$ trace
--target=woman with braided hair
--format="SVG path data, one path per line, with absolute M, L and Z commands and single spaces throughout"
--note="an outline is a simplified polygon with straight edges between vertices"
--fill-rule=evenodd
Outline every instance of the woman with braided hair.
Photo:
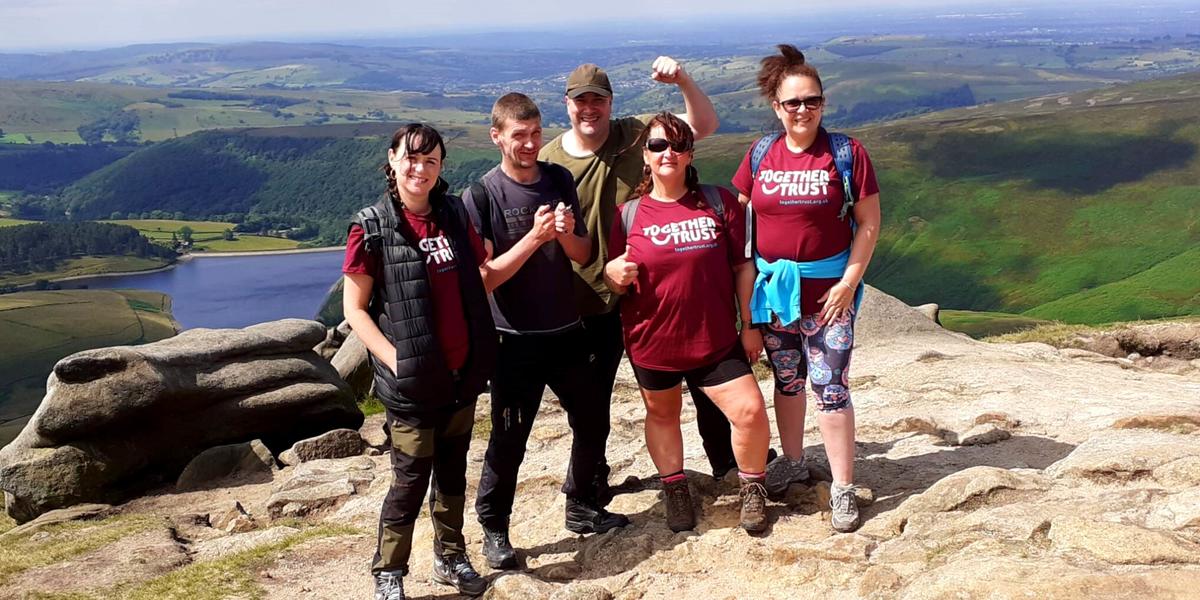
M 645 164 L 644 177 L 629 201 L 621 205 L 608 242 L 609 256 L 617 257 L 605 265 L 605 281 L 615 294 L 621 294 L 620 313 L 626 347 L 647 409 L 645 432 L 647 447 L 663 484 L 668 526 L 676 532 L 695 527 L 695 515 L 683 466 L 683 444 L 680 426 L 681 384 L 685 380 L 694 394 L 702 390 L 731 422 L 731 444 L 741 480 L 741 527 L 750 532 L 761 532 L 767 527 L 763 480 L 769 442 L 769 425 L 762 396 L 749 364 L 762 350 L 761 338 L 753 328 L 737 329 L 738 308 L 748 323 L 748 302 L 755 271 L 744 255 L 744 219 L 734 196 L 722 188 L 700 185 L 692 160 L 693 134 L 688 123 L 667 111 L 652 117 L 639 140 Z
M 402 577 L 407 574 L 414 524 L 433 477 L 430 511 L 435 531 L 433 580 L 455 586 L 461 594 L 482 595 L 488 585 L 468 561 L 463 533 L 466 457 L 474 421 L 475 403 L 494 367 L 497 339 L 481 277 L 486 255 L 482 241 L 471 226 L 460 198 L 447 194 L 447 184 L 439 177 L 446 152 L 442 137 L 430 126 L 413 123 L 394 132 L 384 165 L 388 193 L 382 201 L 357 213 L 350 227 L 343 271 L 345 275 L 343 304 L 346 318 L 369 351 L 375 378 L 375 393 L 385 406 L 394 478 L 381 510 L 377 550 L 372 567 L 376 583 L 375 600 L 403 600 Z
M 793 45 L 778 45 L 779 54 L 764 58 L 758 76 L 759 91 L 769 100 L 784 131 L 762 138 L 749 149 L 732 182 L 740 192 L 739 201 L 750 206 L 753 252 L 758 273 L 751 302 L 754 323 L 759 326 L 775 378 L 774 405 L 784 453 L 767 465 L 767 489 L 781 494 L 790 483 L 807 479 L 803 442 L 806 406 L 805 385 L 810 383 L 819 412 L 817 418 L 834 481 L 831 490 L 832 528 L 842 532 L 854 530 L 860 522 L 853 487 L 855 443 L 854 414 L 850 399 L 848 371 L 853 342 L 853 327 L 864 274 L 875 247 L 880 224 L 879 188 L 866 150 L 855 140 L 820 127 L 825 98 L 818 72 Z

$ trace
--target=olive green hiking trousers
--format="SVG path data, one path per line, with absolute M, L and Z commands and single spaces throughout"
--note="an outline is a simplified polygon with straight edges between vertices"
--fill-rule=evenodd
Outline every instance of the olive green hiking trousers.
M 415 521 L 420 511 L 422 501 L 429 489 L 430 511 L 434 527 L 434 552 L 443 556 L 464 553 L 466 549 L 463 534 L 467 455 L 474 423 L 475 403 L 473 398 L 469 403 L 442 411 L 427 413 L 395 413 L 388 410 L 387 425 L 390 433 L 393 480 L 381 510 L 377 550 L 372 565 L 372 572 L 398 571 L 403 575 L 407 574 Z

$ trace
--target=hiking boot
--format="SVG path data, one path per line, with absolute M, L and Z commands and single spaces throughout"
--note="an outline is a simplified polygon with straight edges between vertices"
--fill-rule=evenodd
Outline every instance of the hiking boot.
M 483 530 L 484 535 L 483 554 L 490 568 L 503 570 L 514 569 L 518 567 L 516 553 L 510 542 L 508 533 L 506 529 L 490 529 L 484 525 Z
M 809 472 L 804 455 L 795 461 L 784 455 L 779 455 L 767 464 L 764 486 L 767 492 L 773 496 L 780 496 L 786 493 L 788 488 L 792 483 L 809 481 Z
M 842 486 L 833 483 L 830 488 L 830 507 L 832 512 L 831 519 L 832 526 L 836 531 L 844 533 L 854 531 L 859 525 L 859 514 L 854 485 Z
M 766 499 L 767 491 L 763 484 L 764 478 L 742 478 L 740 492 L 741 507 L 740 526 L 749 533 L 758 533 L 763 531 L 767 528 Z
M 477 573 L 464 553 L 447 556 L 434 555 L 433 578 L 436 582 L 453 586 L 462 594 L 470 596 L 479 596 L 486 590 L 489 584 L 487 580 Z
M 405 596 L 402 581 L 402 573 L 399 571 L 383 571 L 378 573 L 374 574 L 375 584 L 375 589 L 374 600 L 405 600 Z
M 566 501 L 565 520 L 566 529 L 576 534 L 595 533 L 603 533 L 615 528 L 627 526 L 630 522 L 628 518 L 622 514 L 612 513 L 601 507 L 595 506 L 580 500 L 568 497 Z
M 685 478 L 669 483 L 663 482 L 663 488 L 666 512 L 666 519 L 668 527 L 674 532 L 679 532 L 695 529 L 696 519 L 689 488 L 688 482 Z

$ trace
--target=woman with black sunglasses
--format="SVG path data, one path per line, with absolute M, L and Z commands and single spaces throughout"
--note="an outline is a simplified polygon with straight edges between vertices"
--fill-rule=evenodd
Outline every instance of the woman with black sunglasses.
M 683 380 L 693 390 L 703 390 L 731 422 L 731 441 L 741 480 L 741 526 L 752 533 L 766 529 L 764 474 L 769 441 L 769 425 L 762 396 L 748 363 L 762 352 L 761 337 L 747 328 L 739 340 L 737 306 L 748 323 L 748 304 L 755 271 L 744 255 L 745 229 L 742 208 L 726 189 L 700 185 L 692 160 L 693 133 L 687 123 L 666 111 L 652 118 L 640 139 L 643 146 L 644 176 L 630 200 L 621 206 L 609 240 L 609 256 L 616 257 L 605 266 L 605 279 L 614 293 L 623 294 L 620 309 L 626 347 L 647 408 L 645 431 L 647 447 L 664 487 L 668 527 L 677 532 L 695 528 L 695 515 L 683 466 L 683 448 L 680 420 Z
M 784 453 L 768 465 L 767 491 L 782 493 L 791 482 L 807 480 L 803 441 L 806 406 L 805 383 L 810 383 L 819 409 L 818 422 L 833 476 L 831 507 L 833 528 L 845 532 L 857 528 L 859 519 L 853 487 L 855 442 L 854 412 L 850 401 L 848 369 L 853 341 L 853 324 L 862 289 L 862 279 L 876 244 L 880 221 L 879 189 L 868 154 L 856 140 L 828 132 L 820 126 L 825 100 L 819 74 L 793 45 L 779 45 L 780 54 L 764 58 L 757 78 L 761 93 L 769 99 L 784 132 L 761 139 L 750 148 L 733 179 L 741 204 L 749 204 L 753 233 L 752 246 L 758 273 L 752 297 L 753 322 L 760 327 L 774 374 L 774 405 Z

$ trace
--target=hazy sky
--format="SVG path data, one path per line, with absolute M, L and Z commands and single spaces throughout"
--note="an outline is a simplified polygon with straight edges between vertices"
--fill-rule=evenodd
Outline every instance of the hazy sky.
M 288 38 L 356 34 L 403 37 L 415 31 L 428 34 L 428 28 L 483 29 L 498 30 L 567 22 L 580 26 L 618 19 L 642 19 L 655 16 L 770 15 L 794 17 L 815 11 L 847 11 L 896 6 L 961 8 L 984 5 L 1007 6 L 996 0 L 839 0 L 823 3 L 806 0 L 698 0 L 650 3 L 645 0 L 591 0 L 584 2 L 565 0 L 522 0 L 518 2 L 498 2 L 486 0 L 199 0 L 0 0 L 0 51 L 37 48 L 90 48 L 148 42 L 185 41 L 225 41 L 233 39 L 275 40 Z

